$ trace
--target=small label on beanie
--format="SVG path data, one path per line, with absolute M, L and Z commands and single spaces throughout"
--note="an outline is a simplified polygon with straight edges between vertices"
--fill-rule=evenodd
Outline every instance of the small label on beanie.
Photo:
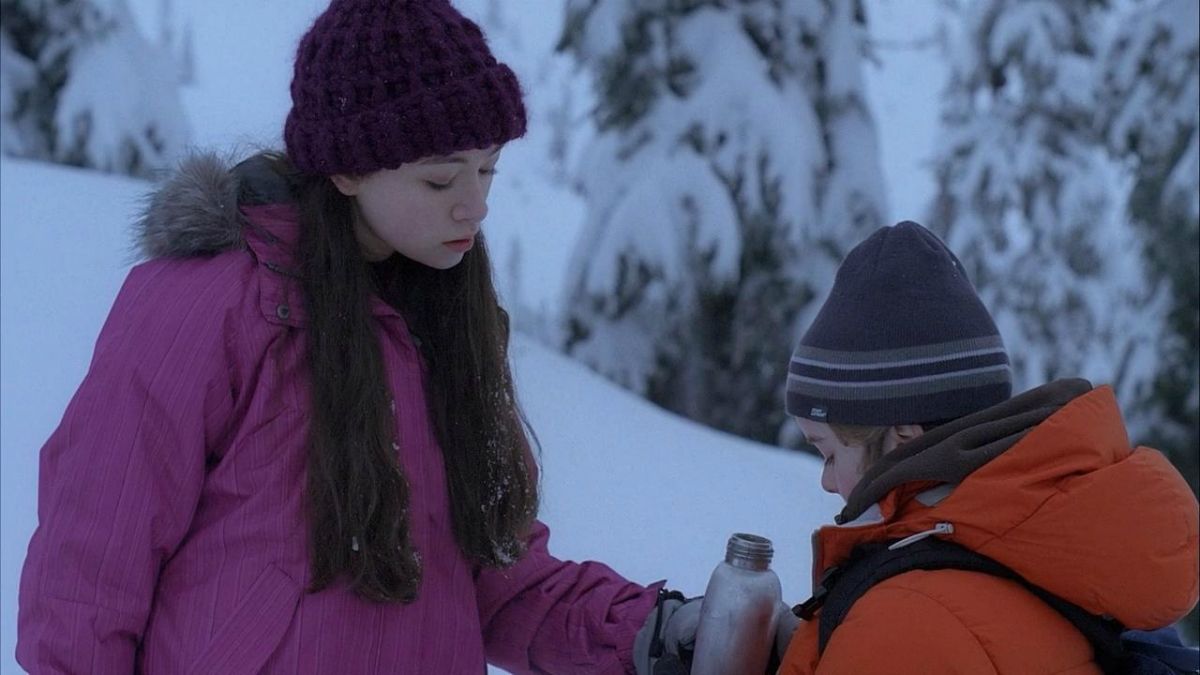
M 810 417 L 817 419 L 825 419 L 827 415 L 827 410 L 823 407 L 812 407 L 810 411 Z

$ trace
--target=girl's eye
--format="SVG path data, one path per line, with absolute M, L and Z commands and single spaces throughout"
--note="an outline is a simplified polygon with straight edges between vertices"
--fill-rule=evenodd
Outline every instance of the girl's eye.
M 444 190 L 449 188 L 452 182 L 453 181 L 443 182 L 429 181 L 425 181 L 427 186 L 434 190 L 439 191 Z
M 480 175 L 490 176 L 494 176 L 498 172 L 497 168 L 494 167 L 490 168 L 480 168 Z

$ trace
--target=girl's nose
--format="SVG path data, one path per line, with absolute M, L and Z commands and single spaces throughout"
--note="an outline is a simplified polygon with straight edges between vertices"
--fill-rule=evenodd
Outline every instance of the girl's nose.
M 469 181 L 460 196 L 459 200 L 452 209 L 451 216 L 457 221 L 461 222 L 480 223 L 485 219 L 488 212 L 487 200 L 488 192 L 487 186 L 481 180 Z

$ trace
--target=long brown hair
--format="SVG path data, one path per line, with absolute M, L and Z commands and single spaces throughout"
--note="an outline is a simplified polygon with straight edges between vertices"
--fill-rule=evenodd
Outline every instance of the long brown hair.
M 357 211 L 353 200 L 341 194 L 328 177 L 299 174 L 282 155 L 273 155 L 276 168 L 290 179 L 300 212 L 301 229 L 299 255 L 308 320 L 308 351 L 312 404 L 307 487 L 313 592 L 323 589 L 344 574 L 357 594 L 373 600 L 411 602 L 418 594 L 422 562 L 408 535 L 408 484 L 398 460 L 396 430 L 377 332 L 368 306 L 372 292 L 378 294 L 403 314 L 428 366 L 427 411 L 397 411 L 393 414 L 429 414 L 443 455 L 455 538 L 466 558 L 485 566 L 509 566 L 524 552 L 524 539 L 537 513 L 539 496 L 528 427 L 517 403 L 508 362 L 509 324 L 493 286 L 491 265 L 482 234 L 460 264 L 450 270 L 436 270 L 396 255 L 372 268 L 363 257 L 353 229 Z

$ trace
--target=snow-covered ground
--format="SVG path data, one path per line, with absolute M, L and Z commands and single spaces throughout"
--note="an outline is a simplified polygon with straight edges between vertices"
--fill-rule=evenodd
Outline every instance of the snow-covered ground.
M 720 434 L 664 412 L 525 337 L 518 337 L 513 348 L 518 391 L 543 445 L 544 519 L 552 528 L 552 550 L 563 558 L 603 560 L 635 581 L 648 582 L 663 578 L 688 594 L 702 594 L 708 575 L 722 554 L 725 540 L 733 531 L 750 531 L 773 538 L 777 547 L 776 563 L 788 601 L 800 601 L 809 589 L 809 534 L 838 510 L 841 501 L 819 490 L 819 464 L 813 459 Z M 127 230 L 147 183 L 41 164 L 4 159 L 0 163 L 0 272 L 4 299 L 0 307 L 0 513 L 0 672 L 18 672 L 14 655 L 17 583 L 28 540 L 34 528 L 38 449 L 57 423 L 72 392 L 85 373 L 96 335 L 132 259 Z

